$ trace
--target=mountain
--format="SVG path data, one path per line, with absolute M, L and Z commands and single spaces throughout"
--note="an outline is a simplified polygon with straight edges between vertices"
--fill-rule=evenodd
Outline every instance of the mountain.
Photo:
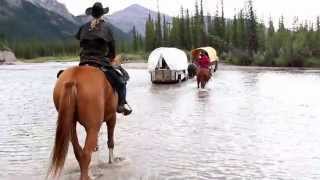
M 79 17 L 75 17 L 71 15 L 65 7 L 65 6 L 59 3 L 55 0 L 0 0 L 0 25 L 0 37 L 4 37 L 9 40 L 28 40 L 32 39 L 45 40 L 54 40 L 59 39 L 63 40 L 66 38 L 72 38 L 77 31 L 79 27 L 85 21 Z M 111 25 L 110 26 L 114 33 L 115 39 L 122 40 L 129 40 L 130 38 L 129 34 L 123 32 L 119 29 Z
M 132 29 L 134 25 L 137 31 L 137 32 L 144 36 L 145 34 L 145 24 L 148 18 L 150 12 L 152 19 L 157 19 L 157 17 L 158 13 L 142 6 L 137 4 L 134 4 L 120 11 L 116 12 L 111 15 L 107 16 L 108 19 L 110 23 L 119 28 L 123 31 L 126 32 L 130 32 Z M 167 22 L 171 22 L 172 21 L 172 17 L 165 15 Z M 162 18 L 164 14 L 161 14 L 161 18 Z
M 46 40 L 53 39 L 62 39 L 73 36 L 79 26 L 68 20 L 62 16 L 53 12 L 38 6 L 28 1 L 24 0 L 0 0 L 0 25 L 0 34 L 9 40 L 17 40 L 40 39 Z
M 68 10 L 64 4 L 60 3 L 56 0 L 25 0 L 32 3 L 37 6 L 41 7 L 57 14 L 76 24 L 77 24 L 77 22 L 75 18 Z
M 109 25 L 109 26 L 113 33 L 115 39 L 118 40 L 125 40 L 127 41 L 132 39 L 131 35 L 130 34 L 130 33 L 123 32 L 122 30 L 110 23 L 111 22 L 106 21 Z M 76 19 L 77 22 L 82 25 L 83 24 L 84 24 L 92 20 L 93 18 L 91 16 L 81 15 L 79 16 L 77 16 Z

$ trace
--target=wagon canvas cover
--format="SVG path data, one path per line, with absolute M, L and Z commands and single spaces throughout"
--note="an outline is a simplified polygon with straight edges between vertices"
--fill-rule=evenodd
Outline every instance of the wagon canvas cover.
M 219 59 L 217 55 L 217 53 L 215 49 L 211 47 L 200 47 L 202 48 L 198 48 L 191 51 L 192 55 L 193 58 L 198 57 L 200 52 L 202 51 L 206 51 L 208 53 L 210 61 L 212 62 L 217 61 L 219 61 Z
M 151 71 L 155 70 L 157 67 L 160 60 L 164 59 L 170 70 L 186 70 L 188 66 L 188 61 L 187 56 L 184 51 L 181 50 L 176 48 L 172 48 L 160 47 L 162 48 L 158 48 L 151 52 L 148 59 L 148 70 Z

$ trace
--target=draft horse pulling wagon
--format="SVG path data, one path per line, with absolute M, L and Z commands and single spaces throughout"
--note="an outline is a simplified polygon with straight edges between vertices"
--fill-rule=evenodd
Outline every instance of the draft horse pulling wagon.
M 203 89 L 209 80 L 214 72 L 218 69 L 218 63 L 219 59 L 218 57 L 215 49 L 211 47 L 200 47 L 202 48 L 198 48 L 191 51 L 192 59 L 193 64 L 189 64 L 188 69 L 189 78 L 194 78 L 192 77 L 197 76 L 197 79 L 198 89 L 200 84 Z M 202 63 L 203 64 L 205 65 L 203 67 Z M 205 61 L 207 60 L 208 62 Z

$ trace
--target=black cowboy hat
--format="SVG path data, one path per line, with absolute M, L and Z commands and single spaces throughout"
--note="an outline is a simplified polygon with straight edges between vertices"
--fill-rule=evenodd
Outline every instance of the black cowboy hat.
M 92 7 L 86 9 L 86 15 L 91 15 L 96 18 L 98 18 L 105 14 L 107 14 L 109 11 L 109 7 L 103 8 L 103 6 L 100 2 L 96 2 Z

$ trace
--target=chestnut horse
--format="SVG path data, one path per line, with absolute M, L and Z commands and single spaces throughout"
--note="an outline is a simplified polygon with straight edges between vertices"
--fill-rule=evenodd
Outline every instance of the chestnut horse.
M 118 100 L 118 96 L 105 76 L 105 74 L 98 68 L 90 66 L 78 66 L 67 69 L 61 74 L 56 83 L 53 94 L 54 103 L 58 112 L 58 116 L 56 134 L 51 163 L 50 172 L 53 172 L 53 176 L 58 176 L 63 168 L 68 150 L 69 143 L 71 140 L 75 156 L 80 166 L 81 173 L 80 180 L 89 180 L 89 167 L 92 153 L 95 149 L 97 145 L 98 135 L 100 129 L 103 123 L 106 123 L 108 132 L 109 163 L 112 163 L 114 159 L 113 155 L 114 141 L 114 130 L 116 123 L 116 112 Z M 76 126 L 78 122 L 85 128 L 86 136 L 84 147 L 81 147 L 78 140 Z M 119 63 L 118 57 L 113 61 Z
M 201 88 L 204 89 L 206 84 L 210 79 L 211 78 L 211 74 L 210 69 L 204 68 L 198 68 L 197 71 L 197 84 L 198 88 L 199 88 L 201 84 Z

